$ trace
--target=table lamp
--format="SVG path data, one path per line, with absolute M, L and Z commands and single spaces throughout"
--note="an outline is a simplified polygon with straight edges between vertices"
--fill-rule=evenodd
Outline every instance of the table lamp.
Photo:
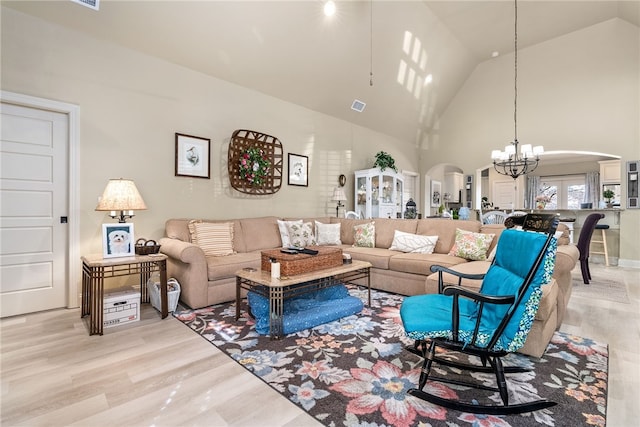
M 132 180 L 120 179 L 110 179 L 95 209 L 97 211 L 109 211 L 112 218 L 118 218 L 118 223 L 125 223 L 127 218 L 134 218 L 134 210 L 146 210 L 147 208 L 135 184 Z
M 335 187 L 334 190 L 333 195 L 331 200 L 333 201 L 337 201 L 336 214 L 337 218 L 339 215 L 339 208 L 344 206 L 342 202 L 347 200 L 347 198 L 345 194 L 343 189 L 340 187 Z

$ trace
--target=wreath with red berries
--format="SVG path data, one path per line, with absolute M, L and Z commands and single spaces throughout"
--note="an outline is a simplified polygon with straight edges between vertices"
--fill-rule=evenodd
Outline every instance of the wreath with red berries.
M 257 186 L 263 184 L 266 177 L 267 177 L 271 163 L 267 158 L 263 150 L 255 147 L 252 147 L 245 150 L 240 157 L 238 170 L 239 176 L 253 186 Z

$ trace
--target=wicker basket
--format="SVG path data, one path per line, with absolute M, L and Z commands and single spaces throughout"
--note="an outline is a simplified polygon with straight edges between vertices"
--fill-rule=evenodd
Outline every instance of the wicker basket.
M 147 289 L 150 300 L 152 306 L 159 311 L 161 311 L 160 280 L 158 274 L 154 274 L 147 282 Z M 175 312 L 177 308 L 178 302 L 180 296 L 181 288 L 179 282 L 174 278 L 170 278 L 167 280 L 168 290 L 167 294 L 168 300 L 168 312 Z
M 341 266 L 343 263 L 342 250 L 339 248 L 323 246 L 314 246 L 308 248 L 318 250 L 318 255 L 310 255 L 302 253 L 296 254 L 287 254 L 281 253 L 280 249 L 269 250 L 261 252 L 261 269 L 265 271 L 271 271 L 271 259 L 281 264 L 281 275 L 288 276 L 311 272 L 323 269 Z
M 158 245 L 156 241 L 152 240 L 147 240 L 143 238 L 139 238 L 136 242 L 135 247 L 135 253 L 139 255 L 143 255 L 156 254 L 160 251 L 160 245 Z

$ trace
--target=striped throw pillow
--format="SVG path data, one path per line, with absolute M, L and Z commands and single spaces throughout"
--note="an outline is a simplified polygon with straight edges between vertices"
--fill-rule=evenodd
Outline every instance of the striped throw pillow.
M 206 256 L 224 256 L 236 253 L 233 248 L 233 240 L 234 230 L 232 222 L 217 223 L 207 222 L 200 220 L 193 220 L 188 223 L 192 243 L 197 244 L 204 252 Z

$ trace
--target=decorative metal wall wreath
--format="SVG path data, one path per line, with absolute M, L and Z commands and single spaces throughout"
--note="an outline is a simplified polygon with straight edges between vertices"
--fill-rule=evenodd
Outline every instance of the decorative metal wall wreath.
M 274 194 L 280 189 L 282 181 L 283 161 L 283 150 L 281 142 L 275 137 L 251 130 L 235 130 L 232 135 L 228 151 L 228 173 L 231 186 L 238 191 L 249 194 Z

